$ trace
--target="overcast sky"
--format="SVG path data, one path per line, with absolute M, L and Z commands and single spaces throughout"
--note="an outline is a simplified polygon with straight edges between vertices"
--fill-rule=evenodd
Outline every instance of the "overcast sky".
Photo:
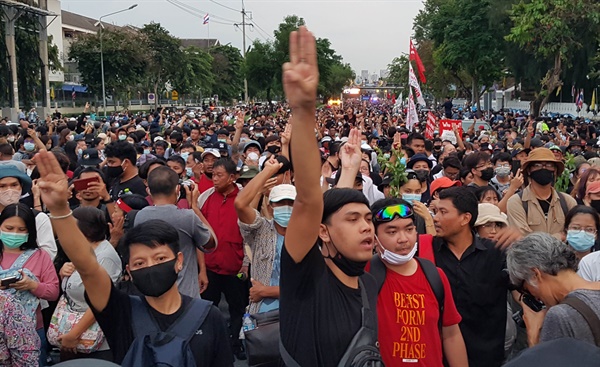
M 332 46 L 360 76 L 361 70 L 368 70 L 372 74 L 386 68 L 393 58 L 408 52 L 409 37 L 412 33 L 413 18 L 423 6 L 421 0 L 365 0 L 361 1 L 343 0 L 245 0 L 246 11 L 252 12 L 253 20 L 264 32 L 256 27 L 252 32 L 248 27 L 247 42 L 256 38 L 263 40 L 268 36 L 272 37 L 273 32 L 286 15 L 297 15 L 304 18 L 309 28 L 318 37 L 327 38 L 331 41 Z M 130 11 L 106 18 L 105 21 L 121 25 L 129 24 L 140 26 L 151 21 L 158 22 L 176 36 L 182 38 L 207 38 L 210 30 L 210 38 L 217 38 L 223 44 L 229 43 L 242 49 L 242 33 L 232 25 L 232 21 L 241 22 L 241 13 L 232 11 L 207 0 L 175 0 L 199 11 L 201 16 L 195 16 L 164 0 L 62 0 L 62 9 L 94 18 L 126 8 L 137 2 L 138 7 Z M 235 9 L 241 9 L 242 0 L 214 0 L 222 4 Z M 209 27 L 202 24 L 202 17 L 207 11 L 212 19 Z

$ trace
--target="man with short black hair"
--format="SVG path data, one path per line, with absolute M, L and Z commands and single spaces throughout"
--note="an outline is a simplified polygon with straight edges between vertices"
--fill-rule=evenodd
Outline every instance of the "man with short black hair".
M 110 183 L 110 194 L 112 201 L 116 201 L 122 195 L 127 193 L 138 194 L 144 196 L 146 195 L 146 187 L 143 181 L 138 175 L 138 171 L 136 164 L 137 154 L 133 145 L 125 141 L 119 141 L 108 144 L 105 149 L 105 154 L 107 159 L 106 176 Z
M 184 257 L 183 267 L 178 276 L 178 287 L 181 293 L 193 298 L 198 298 L 202 292 L 206 289 L 208 281 L 205 268 L 203 251 L 210 251 L 216 247 L 216 242 L 209 225 L 199 211 L 191 209 L 180 209 L 176 206 L 181 188 L 178 175 L 171 169 L 167 167 L 157 167 L 148 175 L 148 189 L 154 205 L 140 210 L 135 217 L 135 226 L 153 219 L 161 219 L 178 229 L 180 247 Z M 195 188 L 191 193 L 193 197 L 199 195 Z M 196 200 L 190 200 L 192 207 L 196 206 Z
M 425 148 L 425 140 L 424 136 L 418 133 L 413 133 L 408 136 L 407 145 L 413 150 L 415 154 L 427 154 Z
M 508 279 L 505 254 L 492 241 L 478 237 L 473 230 L 478 216 L 478 202 L 474 193 L 461 187 L 452 187 L 440 191 L 436 205 L 437 213 L 434 218 L 436 233 L 433 243 L 433 249 L 436 265 L 444 271 L 450 283 L 456 306 L 462 318 L 460 328 L 465 342 L 470 367 L 499 367 L 504 359 L 504 342 L 507 312 L 506 310 Z

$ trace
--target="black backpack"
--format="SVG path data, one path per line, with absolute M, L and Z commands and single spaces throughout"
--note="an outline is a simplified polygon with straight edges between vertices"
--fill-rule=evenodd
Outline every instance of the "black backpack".
M 189 346 L 190 341 L 204 322 L 212 306 L 211 302 L 199 299 L 193 299 L 180 316 L 166 331 L 162 332 L 141 298 L 137 296 L 129 296 L 131 301 L 131 316 L 132 314 L 134 340 L 122 362 L 122 366 L 129 367 L 147 366 L 176 367 L 195 367 L 196 365 L 193 353 Z
M 384 367 L 377 341 L 377 320 L 376 311 L 370 309 L 368 298 L 364 285 L 359 276 L 359 286 L 361 290 L 362 310 L 361 309 L 362 319 L 361 327 L 354 336 L 341 359 L 338 363 L 338 367 Z M 287 367 L 301 367 L 287 351 L 283 345 L 280 337 L 279 346 L 282 359 Z
M 438 303 L 439 309 L 438 328 L 441 336 L 442 331 L 442 327 L 445 293 L 442 281 L 438 271 L 434 263 L 429 260 L 423 258 L 415 257 L 420 266 L 425 274 L 427 280 L 432 289 Z M 374 255 L 370 262 L 370 272 L 376 281 L 378 292 L 382 290 L 381 289 L 385 280 L 386 272 L 386 267 L 378 255 Z

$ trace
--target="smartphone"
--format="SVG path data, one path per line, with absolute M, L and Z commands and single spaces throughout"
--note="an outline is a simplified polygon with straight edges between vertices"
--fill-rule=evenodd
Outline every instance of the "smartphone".
M 89 184 L 93 182 L 99 182 L 99 177 L 89 177 L 91 178 L 80 179 L 73 181 L 74 186 L 75 190 L 80 191 L 86 190 L 87 189 Z
M 0 279 L 0 286 L 4 287 L 8 287 L 11 284 L 15 283 L 20 280 L 20 276 L 10 276 L 12 277 L 8 277 Z
M 521 167 L 521 162 L 518 160 L 514 159 L 511 163 L 512 167 L 511 171 L 514 177 L 515 175 L 516 177 L 517 172 Z

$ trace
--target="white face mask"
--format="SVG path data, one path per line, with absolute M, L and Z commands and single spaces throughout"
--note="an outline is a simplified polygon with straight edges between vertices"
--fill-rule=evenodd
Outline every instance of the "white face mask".
M 399 255 L 391 251 L 385 249 L 382 245 L 377 236 L 375 236 L 376 240 L 383 251 L 380 254 L 381 259 L 391 265 L 403 265 L 407 263 L 414 258 L 414 256 L 417 250 L 417 244 L 416 242 L 411 251 L 406 255 Z

